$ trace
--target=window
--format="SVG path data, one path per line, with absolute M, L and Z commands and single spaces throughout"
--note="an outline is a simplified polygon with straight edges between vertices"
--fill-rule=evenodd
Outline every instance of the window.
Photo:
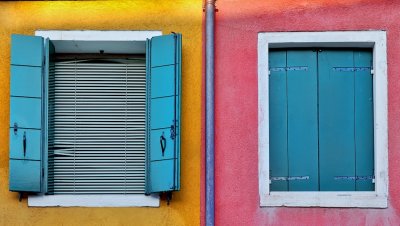
M 384 32 L 318 32 L 264 33 L 259 34 L 259 171 L 260 206 L 312 206 L 335 207 L 387 207 L 387 132 L 386 37 Z
M 143 195 L 164 192 L 169 193 L 180 189 L 179 177 L 180 141 L 180 96 L 181 34 L 175 34 L 160 36 L 153 34 L 159 32 L 138 32 L 48 31 L 49 40 L 41 37 L 12 35 L 11 66 L 10 140 L 10 191 L 37 193 L 29 198 L 29 205 L 38 206 L 158 206 L 158 198 Z M 80 59 L 60 59 L 67 57 L 81 56 Z

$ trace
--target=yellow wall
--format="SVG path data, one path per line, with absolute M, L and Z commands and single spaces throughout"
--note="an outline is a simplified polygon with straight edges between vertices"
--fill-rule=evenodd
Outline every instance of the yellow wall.
M 200 169 L 201 83 L 202 43 L 202 0 L 149 0 L 129 2 L 106 2 L 102 1 L 88 2 L 0 2 L 0 143 L 0 225 L 136 225 L 200 225 Z M 14 33 L 32 35 L 37 29 L 57 30 L 161 30 L 166 34 L 172 31 L 182 33 L 183 37 L 182 98 L 182 141 L 181 192 L 175 192 L 171 205 L 167 206 L 165 200 L 162 200 L 160 208 L 34 208 L 28 208 L 26 199 L 19 203 L 17 194 L 8 191 L 8 160 L 9 152 L 8 147 L 9 105 L 10 35 Z

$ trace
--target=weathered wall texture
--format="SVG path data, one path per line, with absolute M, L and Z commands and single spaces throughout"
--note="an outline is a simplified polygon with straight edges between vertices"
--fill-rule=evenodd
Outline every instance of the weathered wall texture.
M 198 225 L 200 221 L 200 138 L 201 80 L 202 46 L 201 42 L 202 18 L 202 0 L 162 1 L 151 1 L 140 0 L 128 2 L 102 2 L 0 2 L 0 138 L 0 225 L 169 225 Z M 171 205 L 167 206 L 165 200 L 161 201 L 161 208 L 28 208 L 26 199 L 19 203 L 17 194 L 8 191 L 8 160 L 9 152 L 8 147 L 9 103 L 10 37 L 12 33 L 31 35 L 38 29 L 55 30 L 161 30 L 165 35 L 172 31 L 183 33 L 183 54 L 182 83 L 183 87 L 182 108 L 182 157 L 181 192 L 175 192 Z
M 254 0 L 250 2 L 241 0 L 221 0 L 217 2 L 216 29 L 216 161 L 216 225 L 400 225 L 400 163 L 400 97 L 399 93 L 400 85 L 399 73 L 400 51 L 400 2 L 384 0 Z M 373 209 L 307 208 L 259 208 L 258 181 L 257 81 L 257 32 L 270 31 L 314 31 L 367 30 L 387 30 L 388 46 L 389 138 L 389 207 L 385 209 Z

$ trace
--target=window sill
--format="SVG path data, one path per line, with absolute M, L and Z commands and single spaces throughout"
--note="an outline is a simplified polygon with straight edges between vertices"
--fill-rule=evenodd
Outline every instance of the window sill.
M 28 206 L 31 207 L 92 207 L 159 207 L 160 203 L 160 200 L 158 195 L 147 196 L 139 194 L 133 194 L 129 195 L 29 195 L 28 200 Z
M 271 192 L 271 193 L 260 198 L 260 207 L 278 207 L 282 206 L 291 207 L 336 207 L 369 208 L 387 208 L 387 197 L 378 195 L 374 192 Z

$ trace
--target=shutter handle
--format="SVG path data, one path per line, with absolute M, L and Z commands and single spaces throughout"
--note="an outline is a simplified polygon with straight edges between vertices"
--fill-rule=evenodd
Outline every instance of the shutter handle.
M 24 130 L 23 141 L 23 148 L 24 158 L 26 155 L 26 133 Z
M 160 137 L 160 143 L 162 152 L 162 156 L 164 157 L 164 153 L 166 148 L 166 140 L 164 136 L 164 131 Z

